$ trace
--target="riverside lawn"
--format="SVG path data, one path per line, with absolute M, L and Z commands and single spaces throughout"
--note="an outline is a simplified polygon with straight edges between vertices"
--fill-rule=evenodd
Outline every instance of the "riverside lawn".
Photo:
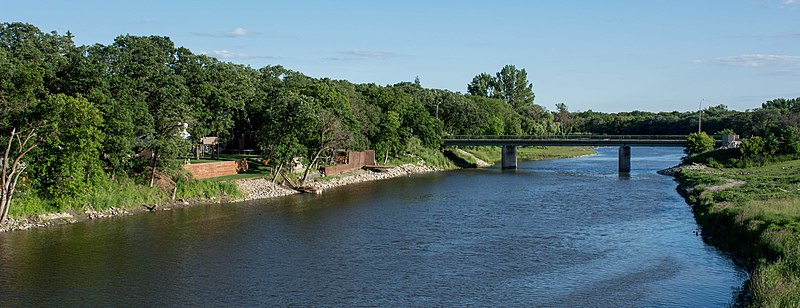
M 792 307 L 800 303 L 800 160 L 784 157 L 764 162 L 760 165 L 740 168 L 726 168 L 711 158 L 710 164 L 720 168 L 686 168 L 675 173 L 689 203 L 693 205 L 696 219 L 703 229 L 704 234 L 727 249 L 746 259 L 753 272 L 749 285 L 752 294 L 748 302 L 749 307 Z

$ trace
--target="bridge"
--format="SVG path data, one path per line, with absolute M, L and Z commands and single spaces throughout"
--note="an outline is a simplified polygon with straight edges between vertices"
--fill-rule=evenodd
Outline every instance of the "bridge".
M 517 164 L 516 151 L 516 146 L 589 146 L 596 147 L 619 146 L 619 173 L 624 174 L 630 173 L 630 146 L 665 147 L 684 147 L 687 136 L 683 135 L 569 135 L 547 136 L 497 136 L 475 135 L 460 135 L 456 136 L 449 136 L 444 139 L 444 146 L 502 146 L 502 169 L 516 169 Z M 718 144 L 727 144 L 729 139 L 733 136 L 714 136 Z

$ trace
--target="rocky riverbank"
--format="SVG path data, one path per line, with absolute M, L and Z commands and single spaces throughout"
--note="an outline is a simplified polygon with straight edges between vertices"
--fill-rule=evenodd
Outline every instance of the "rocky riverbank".
M 164 204 L 156 204 L 152 205 L 146 204 L 133 208 L 112 207 L 105 210 L 96 210 L 87 206 L 80 211 L 74 210 L 70 210 L 70 212 L 42 214 L 35 216 L 20 218 L 8 218 L 0 226 L 0 232 L 27 230 L 37 228 L 69 224 L 88 220 L 103 219 L 126 216 L 146 212 L 166 211 L 178 208 L 181 208 L 204 204 L 224 203 L 238 200 L 216 199 L 208 200 L 194 200 L 190 201 L 182 200 Z
M 43 214 L 36 216 L 16 219 L 8 218 L 0 227 L 0 232 L 24 230 L 74 223 L 87 220 L 100 219 L 124 216 L 145 212 L 169 210 L 197 205 L 274 198 L 299 193 L 298 191 L 279 185 L 273 184 L 270 180 L 262 178 L 237 180 L 236 184 L 244 195 L 244 199 L 232 200 L 223 199 L 219 200 L 197 200 L 191 201 L 179 200 L 173 203 L 158 205 L 143 205 L 137 208 L 119 208 L 113 207 L 103 211 L 99 211 L 86 207 L 81 211 L 73 211 L 66 213 Z M 380 172 L 375 172 L 364 170 L 358 170 L 344 176 L 321 180 L 314 185 L 326 189 L 351 184 L 431 172 L 438 171 L 436 168 L 412 164 L 405 164 Z
M 699 164 L 682 164 L 676 166 L 657 171 L 658 174 L 669 176 L 675 176 L 675 174 L 679 171 L 683 169 L 700 170 L 704 169 L 707 167 L 705 165 Z
M 322 179 L 313 185 L 323 189 L 323 190 L 346 185 L 410 175 L 415 174 L 419 174 L 438 171 L 437 169 L 426 166 L 411 164 L 405 164 L 380 172 L 375 172 L 364 170 L 357 170 L 343 176 L 339 176 L 326 179 Z M 251 200 L 272 198 L 299 193 L 296 191 L 279 185 L 273 184 L 269 179 L 260 178 L 258 179 L 249 179 L 236 181 L 240 190 L 246 195 L 244 200 Z

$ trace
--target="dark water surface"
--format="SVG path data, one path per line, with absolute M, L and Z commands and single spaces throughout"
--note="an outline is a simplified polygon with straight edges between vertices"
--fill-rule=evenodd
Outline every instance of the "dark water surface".
M 321 195 L 298 195 L 274 200 L 197 207 L 37 230 L 0 234 L 0 306 L 88 305 L 93 306 L 255 306 L 273 305 L 328 306 L 465 306 L 726 306 L 747 276 L 727 257 L 692 233 L 697 229 L 690 208 L 676 192 L 672 178 L 655 174 L 656 170 L 676 164 L 682 154 L 678 148 L 636 148 L 632 148 L 632 176 L 620 177 L 616 174 L 617 148 L 600 148 L 598 156 L 561 160 L 521 163 L 518 172 L 504 172 L 498 169 L 463 170 L 373 182 L 329 190 Z

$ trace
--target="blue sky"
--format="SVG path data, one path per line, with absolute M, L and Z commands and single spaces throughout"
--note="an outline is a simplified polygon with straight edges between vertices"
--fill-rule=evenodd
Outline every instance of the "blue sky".
M 418 75 L 423 86 L 464 92 L 472 77 L 483 72 L 494 73 L 508 63 L 527 70 L 538 103 L 553 111 L 555 103 L 565 102 L 571 111 L 591 110 L 609 112 L 637 110 L 656 111 L 695 110 L 704 98 L 704 106 L 723 104 L 738 110 L 751 109 L 772 98 L 800 98 L 800 0 L 548 1 L 351 1 L 128 1 L 25 1 L 7 1 L 0 12 L 0 22 L 22 21 L 33 24 L 44 31 L 73 32 L 77 44 L 110 44 L 120 34 L 169 36 L 177 45 L 224 60 L 258 67 L 277 64 L 309 75 L 384 85 L 413 80 Z

